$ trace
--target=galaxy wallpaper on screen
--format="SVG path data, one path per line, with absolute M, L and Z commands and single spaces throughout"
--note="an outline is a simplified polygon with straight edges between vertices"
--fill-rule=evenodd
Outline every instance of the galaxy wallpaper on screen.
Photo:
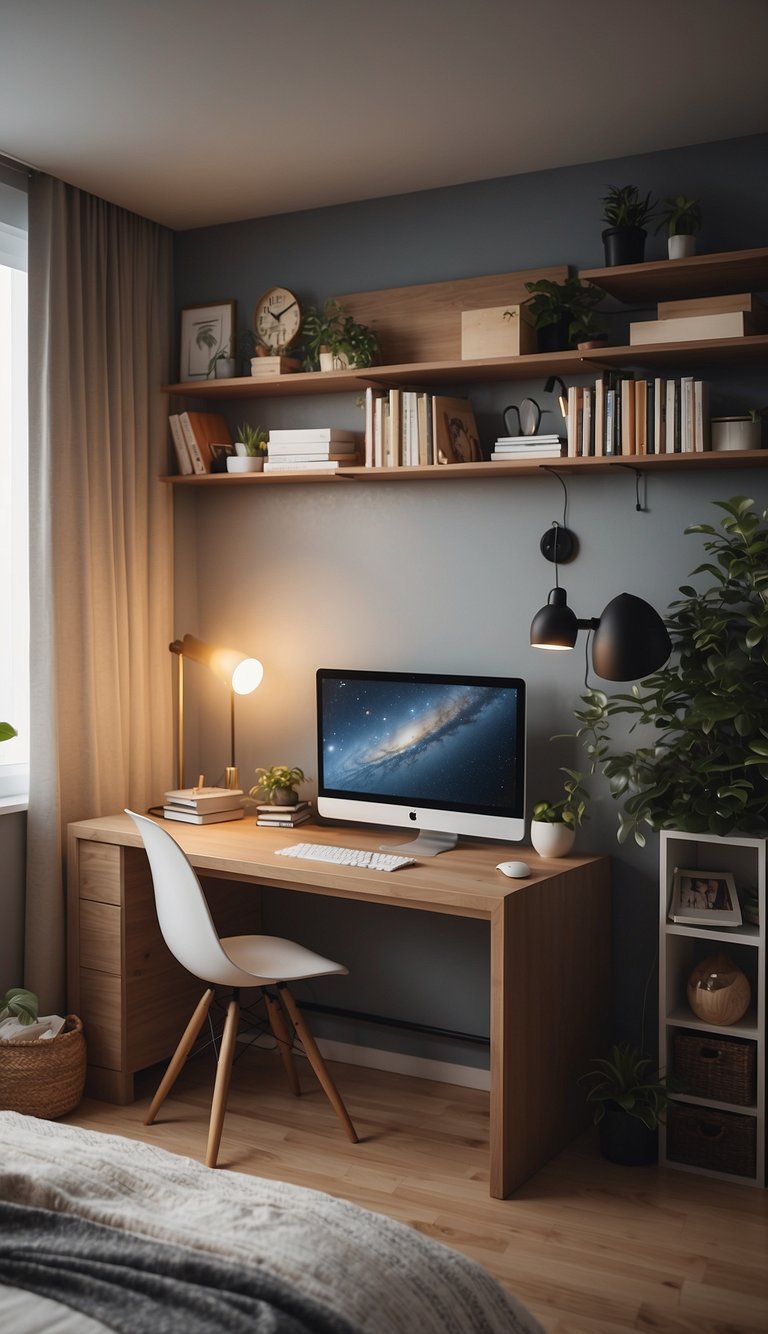
M 517 783 L 516 766 L 518 693 L 516 689 L 451 683 L 363 680 L 342 677 L 322 680 L 321 739 L 324 788 L 340 795 L 393 798 L 417 805 L 429 803 L 473 809 L 514 811 Z

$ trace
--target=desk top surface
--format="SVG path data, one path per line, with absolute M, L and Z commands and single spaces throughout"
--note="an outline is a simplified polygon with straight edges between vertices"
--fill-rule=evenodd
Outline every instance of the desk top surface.
M 575 872 L 608 867 L 607 857 L 574 856 L 558 859 L 541 858 L 532 848 L 505 843 L 462 842 L 454 849 L 432 858 L 418 858 L 416 865 L 388 873 L 347 866 L 275 856 L 278 849 L 301 842 L 375 850 L 404 842 L 408 832 L 359 826 L 319 825 L 309 821 L 295 829 L 259 827 L 251 815 L 242 820 L 202 826 L 157 820 L 176 839 L 197 871 L 220 877 L 341 897 L 346 897 L 474 917 L 490 918 L 506 898 L 542 882 L 550 882 Z M 120 814 L 77 822 L 69 826 L 70 839 L 141 848 L 142 840 L 129 816 Z M 525 860 L 531 868 L 531 877 L 512 881 L 496 869 L 498 861 Z

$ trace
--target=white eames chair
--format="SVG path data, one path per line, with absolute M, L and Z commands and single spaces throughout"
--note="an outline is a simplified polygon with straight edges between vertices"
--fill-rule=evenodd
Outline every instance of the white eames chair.
M 353 1143 L 358 1138 L 345 1106 L 287 983 L 332 974 L 346 974 L 348 969 L 288 940 L 261 934 L 219 938 L 197 875 L 179 845 L 166 830 L 149 818 L 126 810 L 137 826 L 149 860 L 160 929 L 170 951 L 183 967 L 208 984 L 180 1041 L 146 1115 L 145 1124 L 151 1124 L 175 1082 L 205 1022 L 217 986 L 232 988 L 217 1066 L 205 1163 L 212 1168 L 217 1162 L 239 1021 L 241 988 L 262 988 L 268 1018 L 294 1095 L 301 1093 L 281 1001 L 319 1082 Z

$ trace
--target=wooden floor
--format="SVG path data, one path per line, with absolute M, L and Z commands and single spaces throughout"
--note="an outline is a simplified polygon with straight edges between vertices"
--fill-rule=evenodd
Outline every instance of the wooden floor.
M 250 1051 L 235 1065 L 219 1165 L 238 1172 L 285 1180 L 331 1193 L 406 1223 L 479 1261 L 530 1308 L 550 1334 L 616 1334 L 620 1331 L 654 1331 L 661 1334 L 764 1334 L 768 1331 L 768 1193 L 669 1169 L 616 1167 L 600 1159 L 593 1133 L 584 1135 L 507 1201 L 489 1199 L 487 1168 L 487 1093 L 348 1066 L 334 1066 L 334 1074 L 362 1142 L 350 1145 L 305 1062 L 299 1061 L 304 1096 L 295 1100 L 288 1091 L 278 1059 L 270 1053 Z M 207 1056 L 189 1064 L 153 1127 L 141 1123 L 157 1074 L 153 1072 L 136 1104 L 122 1108 L 86 1099 L 68 1121 L 142 1140 L 203 1160 L 212 1078 Z

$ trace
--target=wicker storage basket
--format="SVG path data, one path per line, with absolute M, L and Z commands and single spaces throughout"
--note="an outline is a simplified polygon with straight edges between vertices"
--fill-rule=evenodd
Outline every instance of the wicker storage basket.
M 667 1157 L 672 1161 L 710 1170 L 746 1177 L 754 1176 L 756 1169 L 756 1118 L 704 1108 L 677 1104 L 669 1108 L 667 1128 Z
M 740 1105 L 753 1104 L 756 1096 L 756 1043 L 715 1035 L 677 1034 L 674 1038 L 674 1073 L 682 1086 L 682 1091 L 693 1096 Z
M 71 1111 L 79 1104 L 84 1090 L 86 1067 L 86 1047 L 82 1023 L 78 1017 L 71 1015 L 66 1017 L 64 1030 L 52 1040 L 18 1039 L 0 1043 L 0 1110 L 9 1110 L 46 1119 L 54 1119 Z

